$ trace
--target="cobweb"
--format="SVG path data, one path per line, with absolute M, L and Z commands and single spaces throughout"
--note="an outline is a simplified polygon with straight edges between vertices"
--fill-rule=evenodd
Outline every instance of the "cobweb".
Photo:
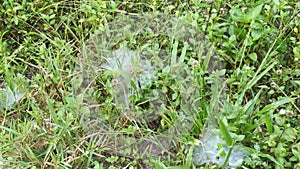
M 21 100 L 24 95 L 25 89 L 25 85 L 22 84 L 23 83 L 21 82 L 25 81 L 18 76 L 15 79 L 8 83 L 6 81 L 0 82 L 0 109 L 6 110 L 7 111 L 12 109 L 15 108 L 16 104 Z M 17 83 L 22 83 L 20 84 Z
M 182 138 L 190 133 L 194 124 L 194 120 L 199 112 L 200 101 L 199 86 L 194 69 L 196 63 L 202 65 L 204 71 L 210 79 L 212 88 L 217 92 L 212 98 L 206 126 L 206 133 L 213 133 L 213 129 L 218 129 L 216 121 L 221 114 L 224 82 L 221 65 L 212 46 L 198 29 L 183 18 L 175 18 L 171 16 L 162 14 L 118 15 L 113 21 L 106 24 L 102 29 L 97 32 L 86 42 L 82 52 L 82 56 L 78 68 L 81 72 L 76 78 L 74 85 L 74 93 L 83 96 L 82 110 L 86 110 L 81 115 L 81 123 L 86 128 L 87 134 L 97 137 L 102 146 L 119 155 L 130 157 L 146 159 L 148 157 L 164 157 L 169 154 Z M 91 106 L 99 104 L 95 96 L 99 87 L 95 82 L 97 78 L 103 76 L 108 72 L 112 77 L 110 94 L 113 99 L 112 103 L 119 114 L 114 114 L 115 122 L 129 121 L 132 125 L 119 128 L 109 120 L 103 117 L 103 113 L 103 109 Z M 199 148 L 194 150 L 194 161 L 196 165 L 208 162 L 203 160 L 209 150 Z M 173 119 L 161 129 L 146 127 L 142 127 L 155 123 L 155 126 L 161 126 L 162 119 L 168 122 L 168 119 Z M 223 142 L 215 137 L 202 138 L 203 146 L 212 141 Z M 138 105 L 133 99 L 143 97 L 145 107 Z M 174 96 L 180 104 L 174 107 L 171 101 Z M 168 91 L 176 91 L 169 95 Z M 158 81 L 164 81 L 158 85 Z M 214 164 L 219 162 L 210 161 Z

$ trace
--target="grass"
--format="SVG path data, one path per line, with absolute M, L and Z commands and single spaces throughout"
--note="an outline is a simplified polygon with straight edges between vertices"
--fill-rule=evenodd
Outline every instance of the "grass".
M 198 0 L 182 1 L 67 1 L 31 2 L 12 0 L 4 0 L 0 10 L 0 87 L 13 89 L 17 88 L 25 95 L 10 109 L 8 105 L 0 108 L 0 168 L 147 168 L 222 168 L 215 164 L 196 166 L 192 163 L 193 149 L 206 130 L 207 120 L 211 120 L 210 114 L 215 118 L 212 122 L 228 146 L 243 145 L 249 154 L 244 160 L 241 168 L 300 168 L 300 109 L 300 78 L 300 35 L 300 4 L 297 0 L 283 1 L 247 1 L 242 5 L 238 0 L 226 1 L 202 1 Z M 154 82 L 145 86 L 142 91 L 134 82 L 130 83 L 137 92 L 130 100 L 138 111 L 149 108 L 146 98 L 153 97 L 153 91 L 161 92 L 160 97 L 165 97 L 167 102 L 159 117 L 150 123 L 145 117 L 145 123 L 138 117 L 122 116 L 115 101 L 115 74 L 101 69 L 97 75 L 95 68 L 87 67 L 90 72 L 80 79 L 79 65 L 85 54 L 85 43 L 98 32 L 106 28 L 123 14 L 135 15 L 148 12 L 162 13 L 168 16 L 181 17 L 198 28 L 213 45 L 224 69 L 226 95 L 222 98 L 218 97 L 218 88 L 214 89 L 208 62 L 214 58 L 209 58 L 205 61 L 195 55 L 194 51 L 181 42 L 163 35 L 153 34 L 146 34 L 140 37 L 131 35 L 112 49 L 116 50 L 120 45 L 125 44 L 131 49 L 141 48 L 154 55 L 158 47 L 170 54 L 170 63 L 179 67 L 158 67 Z M 132 152 L 125 152 L 112 151 L 110 140 L 98 133 L 114 131 L 118 136 L 126 136 L 125 141 L 147 143 L 143 139 L 176 128 L 180 122 L 193 117 L 190 127 L 181 134 L 171 138 L 177 145 L 166 151 L 164 156 L 154 157 L 132 156 Z M 197 112 L 188 117 L 179 113 L 186 109 L 187 102 L 195 100 L 189 98 L 180 87 L 195 82 L 198 93 L 195 103 Z M 92 84 L 93 88 L 88 95 L 78 95 L 74 90 L 74 83 L 80 86 L 80 80 L 96 78 Z M 222 114 L 219 118 L 210 113 L 216 111 L 215 105 L 220 105 Z M 10 99 L 5 95 L 0 101 L 5 103 Z M 183 72 L 189 80 L 181 77 L 179 72 Z M 168 62 L 160 59 L 156 64 Z M 102 63 L 99 58 L 91 61 Z M 92 125 L 101 126 L 95 129 Z M 151 26 L 152 22 L 144 23 Z

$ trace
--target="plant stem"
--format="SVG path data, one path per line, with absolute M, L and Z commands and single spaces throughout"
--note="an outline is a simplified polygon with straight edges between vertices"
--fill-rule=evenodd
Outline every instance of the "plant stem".
M 229 160 L 231 153 L 233 149 L 233 146 L 231 146 L 228 153 L 226 157 L 226 159 L 222 167 L 222 169 L 226 169 L 225 168 Z

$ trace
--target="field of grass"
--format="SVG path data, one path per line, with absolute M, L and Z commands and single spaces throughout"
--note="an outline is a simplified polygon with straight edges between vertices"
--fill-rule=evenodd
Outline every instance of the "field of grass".
M 94 0 L 49 0 L 45 1 L 9 0 L 2 0 L 0 7 L 0 168 L 89 168 L 93 169 L 108 168 L 155 168 L 159 169 L 200 168 L 234 168 L 231 161 L 237 154 L 236 146 L 243 150 L 242 163 L 235 168 L 300 169 L 300 2 L 296 0 L 226 0 L 191 0 L 183 1 L 154 0 L 110 1 Z M 204 151 L 208 144 L 215 144 L 218 158 L 226 159 L 222 164 L 203 162 L 211 159 L 202 159 L 196 154 Z M 118 55 L 117 52 L 134 56 L 137 51 L 142 58 L 138 60 L 138 66 L 132 65 L 134 61 L 115 61 L 114 65 L 104 65 L 113 60 L 104 54 Z M 207 144 L 204 138 L 211 133 L 224 141 L 217 141 L 211 137 Z M 128 66 L 135 69 L 126 72 Z M 134 18 L 133 22 L 128 22 L 128 18 Z

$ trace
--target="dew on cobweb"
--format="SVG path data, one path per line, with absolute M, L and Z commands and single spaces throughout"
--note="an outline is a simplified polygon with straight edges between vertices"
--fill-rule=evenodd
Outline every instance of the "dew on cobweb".
M 106 62 L 104 62 L 101 66 L 101 68 L 117 73 L 121 76 L 118 78 L 120 78 L 124 80 L 129 79 L 135 78 L 134 81 L 135 84 L 137 87 L 139 82 L 142 89 L 151 84 L 151 82 L 154 78 L 155 73 L 150 61 L 146 59 L 141 59 L 138 53 L 133 50 L 128 49 L 126 46 L 123 46 L 113 52 L 111 57 L 106 58 Z M 127 81 L 127 87 L 130 87 L 130 82 Z
M 8 85 L 4 85 L 4 87 L 0 88 L 0 108 L 3 109 L 9 110 L 13 108 L 16 104 L 24 95 L 25 94 L 20 91 L 19 91 L 17 87 L 14 87 L 17 85 L 13 85 L 14 88 L 12 90 Z
M 92 35 L 83 48 L 83 58 L 80 64 L 81 74 L 82 90 L 76 90 L 84 93 L 84 104 L 97 104 L 95 98 L 91 96 L 98 88 L 92 82 L 105 71 L 112 75 L 112 87 L 110 93 L 113 98 L 111 102 L 120 113 L 113 118 L 125 125 L 127 121 L 133 122 L 133 126 L 118 128 L 113 126 L 99 115 L 99 109 L 88 110 L 93 116 L 97 129 L 87 128 L 87 135 L 97 135 L 105 140 L 98 141 L 107 146 L 111 151 L 121 155 L 127 155 L 144 159 L 150 156 L 162 158 L 171 151 L 172 147 L 177 146 L 180 140 L 191 131 L 200 106 L 199 97 L 199 87 L 193 69 L 201 64 L 205 68 L 211 79 L 211 85 L 217 93 L 211 101 L 209 114 L 206 126 L 213 129 L 218 129 L 215 118 L 223 115 L 218 110 L 223 106 L 215 103 L 220 102 L 225 98 L 221 88 L 225 80 L 220 77 L 224 72 L 215 51 L 209 42 L 201 33 L 197 27 L 190 24 L 183 18 L 176 18 L 172 16 L 163 14 L 146 14 L 142 15 L 124 15 L 117 17 L 112 22 L 105 25 L 104 29 Z M 226 152 L 228 150 L 221 137 L 210 130 L 206 130 L 204 136 L 200 140 L 203 146 L 196 146 L 193 157 L 194 165 L 209 164 L 214 163 L 220 165 L 223 159 L 219 157 L 217 147 L 213 143 L 222 144 Z M 138 125 L 147 125 L 157 120 L 160 125 L 162 116 L 168 111 L 173 113 L 176 118 L 167 128 L 158 132 L 151 129 L 144 130 Z M 243 152 L 234 148 L 232 159 L 228 160 L 230 165 L 243 159 Z M 140 108 L 131 99 L 142 97 L 143 101 L 147 102 L 147 108 Z M 170 101 L 171 97 L 178 98 L 179 105 L 173 109 Z M 168 91 L 175 89 L 179 91 L 172 96 L 167 96 Z M 155 44 L 158 35 L 165 39 L 159 41 L 165 44 Z M 88 115 L 81 123 L 92 123 Z M 185 57 L 188 49 L 194 58 Z M 124 132 L 131 133 L 138 131 L 138 135 L 124 134 Z M 137 39 L 142 39 L 144 43 L 139 45 Z M 161 75 L 169 80 L 163 82 Z M 166 47 L 166 38 L 171 45 Z M 152 39 L 143 39 L 146 36 L 151 36 Z M 235 158 L 240 154 L 239 158 Z
M 123 46 L 118 49 L 114 51 L 108 56 L 105 59 L 105 61 L 100 67 L 104 69 L 113 73 L 114 77 L 113 81 L 117 81 L 119 83 L 113 83 L 115 84 L 113 88 L 115 96 L 118 97 L 118 106 L 122 105 L 124 109 L 129 109 L 130 105 L 129 104 L 130 97 L 132 94 L 133 86 L 143 89 L 147 86 L 151 84 L 154 78 L 155 74 L 155 70 L 152 66 L 150 61 L 145 58 L 141 58 L 139 54 L 135 51 L 130 49 L 125 46 Z
M 224 163 L 227 155 L 229 151 L 229 148 L 221 137 L 220 135 L 215 133 L 214 129 L 208 129 L 203 137 L 201 138 L 200 139 L 199 143 L 195 146 L 193 154 L 193 164 L 197 165 L 198 166 L 206 164 L 215 164 L 221 167 Z M 242 145 L 234 145 L 227 165 L 226 168 L 235 168 L 241 166 L 243 162 L 243 159 L 247 156 L 247 152 L 245 150 Z M 226 155 L 222 155 L 221 152 L 224 151 Z M 223 149 L 223 150 L 220 151 L 220 144 Z

